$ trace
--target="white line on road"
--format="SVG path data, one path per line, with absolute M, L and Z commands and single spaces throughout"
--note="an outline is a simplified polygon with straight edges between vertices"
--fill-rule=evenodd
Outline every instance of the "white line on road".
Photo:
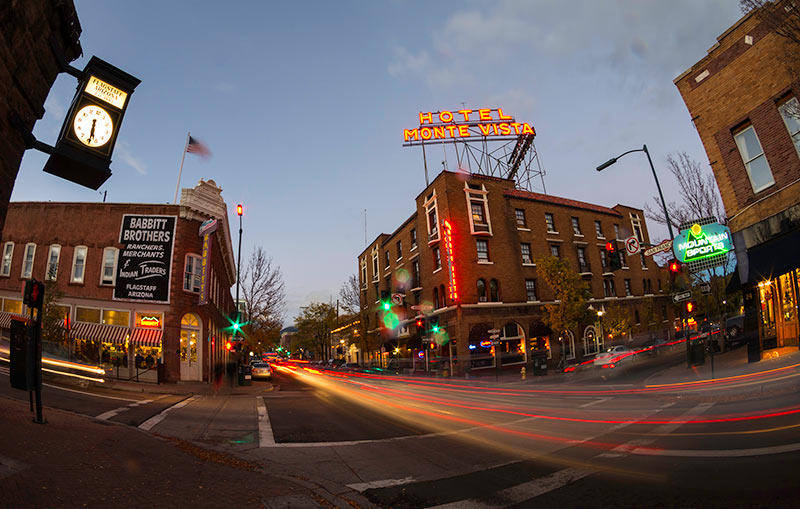
M 360 492 L 363 492 L 369 489 L 382 488 L 391 487 L 410 483 L 414 481 L 414 477 L 408 477 L 401 479 L 390 479 L 378 480 L 370 482 L 349 484 L 345 486 Z
M 584 408 L 597 404 L 604 402 L 609 400 L 611 398 L 602 398 L 580 405 L 579 406 L 579 407 Z
M 149 430 L 162 421 L 166 418 L 166 414 L 170 411 L 174 409 L 180 408 L 187 405 L 194 400 L 199 398 L 199 396 L 193 396 L 189 398 L 179 402 L 176 404 L 165 409 L 158 414 L 145 421 L 138 426 L 141 429 L 145 430 Z
M 117 415 L 122 412 L 126 411 L 132 408 L 152 402 L 149 398 L 144 400 L 139 400 L 129 404 L 127 406 L 118 408 L 101 414 L 95 417 L 96 419 L 103 420 L 107 420 Z
M 257 396 L 257 403 L 259 436 L 259 447 L 275 446 L 275 441 L 273 432 L 263 397 Z

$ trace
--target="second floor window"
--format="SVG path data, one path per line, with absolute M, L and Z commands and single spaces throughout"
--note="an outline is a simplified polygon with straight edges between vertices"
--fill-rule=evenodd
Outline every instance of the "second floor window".
M 643 269 L 645 269 L 647 268 L 646 261 L 646 257 L 643 252 L 640 253 L 641 261 L 641 265 Z
M 522 264 L 531 264 L 533 263 L 531 255 L 531 247 L 529 243 L 521 243 Z
M 781 114 L 797 151 L 800 156 L 800 118 L 797 117 L 800 115 L 800 103 L 796 97 L 794 97 L 783 103 L 779 108 Z
M 595 226 L 596 234 L 598 238 L 604 238 L 601 222 L 596 220 L 594 222 Z
M 6 242 L 4 246 L 3 252 L 2 265 L 0 265 L 0 276 L 10 276 L 11 265 L 13 257 L 14 243 L 12 242 Z
M 579 219 L 575 217 L 572 217 L 571 220 L 572 227 L 574 235 L 577 235 L 582 236 L 582 233 L 580 228 Z
M 23 262 L 21 277 L 24 279 L 28 279 L 32 277 L 32 273 L 36 248 L 36 244 L 32 243 L 28 243 L 25 248 Z
M 525 280 L 526 295 L 529 302 L 538 300 L 536 293 L 536 289 L 535 280 L 531 279 Z
M 476 242 L 477 255 L 478 261 L 489 261 L 489 256 L 488 241 L 479 239 Z
M 736 143 L 750 179 L 751 185 L 754 193 L 757 193 L 773 185 L 774 181 L 772 173 L 761 145 L 753 126 L 749 126 L 734 136 Z
M 187 255 L 186 260 L 184 276 L 184 290 L 199 293 L 200 291 L 200 287 L 202 268 L 202 258 L 197 255 Z
M 83 283 L 84 279 L 85 267 L 87 255 L 87 246 L 76 246 L 74 252 L 72 271 L 70 281 L 73 283 Z
M 434 270 L 438 270 L 442 268 L 441 261 L 440 251 L 438 247 L 433 248 L 434 264 Z
M 104 249 L 103 258 L 103 264 L 101 278 L 101 285 L 114 285 L 115 281 L 118 249 L 111 247 Z
M 48 261 L 47 266 L 45 277 L 48 280 L 55 281 L 57 277 L 61 246 L 56 244 L 50 246 L 48 257 Z
M 554 225 L 554 219 L 553 214 L 549 213 L 545 213 L 545 218 L 546 222 L 547 232 L 553 233 L 557 233 L 557 232 Z
M 486 282 L 482 279 L 478 279 L 476 284 L 477 288 L 478 301 L 483 302 L 487 301 L 486 290 Z
M 631 280 L 629 279 L 625 279 L 624 281 L 626 296 L 632 296 Z
M 522 209 L 515 209 L 515 215 L 516 223 L 518 227 L 526 227 L 525 211 Z

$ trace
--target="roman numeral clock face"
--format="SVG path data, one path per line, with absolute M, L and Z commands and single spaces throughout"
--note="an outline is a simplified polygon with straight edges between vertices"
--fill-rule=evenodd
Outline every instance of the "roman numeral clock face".
M 89 147 L 99 147 L 104 145 L 111 139 L 113 132 L 113 124 L 110 115 L 101 107 L 94 105 L 90 105 L 82 108 L 77 112 L 73 122 L 73 129 L 76 136 L 82 143 Z

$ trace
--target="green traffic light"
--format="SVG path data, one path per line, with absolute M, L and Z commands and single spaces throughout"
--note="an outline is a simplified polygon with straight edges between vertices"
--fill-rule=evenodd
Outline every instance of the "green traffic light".
M 438 325 L 434 325 L 432 329 L 433 332 L 438 333 L 439 331 L 439 327 Z
M 383 305 L 383 309 L 385 310 L 389 310 L 391 308 L 391 304 L 388 302 L 384 302 Z

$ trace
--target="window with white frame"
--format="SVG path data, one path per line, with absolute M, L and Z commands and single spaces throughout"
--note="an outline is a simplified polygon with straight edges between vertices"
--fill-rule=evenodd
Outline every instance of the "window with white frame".
M 482 279 L 478 279 L 476 284 L 478 299 L 479 302 L 486 302 L 487 298 L 486 291 L 487 289 L 485 281 Z
M 560 257 L 560 249 L 558 245 L 551 245 L 550 248 L 551 256 L 556 257 Z
M 70 282 L 82 284 L 84 282 L 85 268 L 86 265 L 88 248 L 85 246 L 76 246 L 74 249 L 71 275 Z
M 600 249 L 599 252 L 600 252 L 601 262 L 603 268 L 606 269 L 608 268 L 608 258 L 605 249 Z
M 630 213 L 630 218 L 633 231 L 634 234 L 640 243 L 640 244 L 644 242 L 643 231 L 642 232 L 641 220 L 637 213 Z
M 434 247 L 433 250 L 434 266 L 434 270 L 438 270 L 442 268 L 441 261 L 440 251 L 438 247 Z
M 25 247 L 21 274 L 21 278 L 25 279 L 29 279 L 32 277 L 32 273 L 35 256 L 36 244 L 34 243 L 28 243 Z
M 397 255 L 397 260 L 403 259 L 402 258 L 402 241 L 398 241 L 396 245 Z
M 60 256 L 61 246 L 57 244 L 50 245 L 48 256 L 46 271 L 45 275 L 45 279 L 52 281 L 55 281 L 57 278 L 58 268 Z
M 626 296 L 632 296 L 632 292 L 631 281 L 630 279 L 625 279 L 624 282 Z
M 417 234 L 416 229 L 412 229 L 410 233 L 411 239 L 411 250 L 415 249 L 417 246 Z
M 377 249 L 373 249 L 372 254 L 373 276 L 373 281 L 379 280 L 379 257 Z
M 576 217 L 571 217 L 571 221 L 573 232 L 574 235 L 579 236 L 583 236 L 580 227 L 579 219 Z
M 185 261 L 184 282 L 183 289 L 190 292 L 199 293 L 200 289 L 202 269 L 202 257 L 198 255 L 188 254 Z
M 527 300 L 529 302 L 537 301 L 538 300 L 536 292 L 536 283 L 535 279 L 526 279 L 525 284 Z
M 597 238 L 604 238 L 604 234 L 603 234 L 601 222 L 597 220 L 594 221 L 596 233 Z
M 117 259 L 118 249 L 113 247 L 108 247 L 104 249 L 103 256 L 103 261 L 100 285 L 114 285 L 115 281 L 117 265 Z
M 521 247 L 522 263 L 525 264 L 533 264 L 531 253 L 531 245 L 528 243 L 521 243 Z
M 439 241 L 438 218 L 438 209 L 435 191 L 427 197 L 424 205 L 426 212 L 428 231 L 428 242 Z
M 6 276 L 6 277 L 10 275 L 11 265 L 13 257 L 14 243 L 12 242 L 6 242 L 3 249 L 3 254 L 2 263 L 0 266 L 0 276 Z
M 389 270 L 390 268 L 390 255 L 389 250 L 386 250 L 385 253 L 385 265 L 384 270 Z
M 793 97 L 779 106 L 779 110 L 788 130 L 796 149 L 800 156 L 800 103 L 796 97 Z
M 515 209 L 515 215 L 516 223 L 518 227 L 524 228 L 526 227 L 526 223 L 525 210 L 521 209 Z
M 771 170 L 757 135 L 752 125 L 733 135 L 750 179 L 751 185 L 754 193 L 757 193 L 771 186 L 775 183 Z
M 489 254 L 488 241 L 481 239 L 476 240 L 476 245 L 477 255 L 478 261 L 482 261 L 489 262 Z
M 588 272 L 589 270 L 588 264 L 586 258 L 585 247 L 577 247 L 577 254 L 578 258 L 579 268 L 581 272 Z
M 421 288 L 420 273 L 420 266 L 418 260 L 414 260 L 412 264 L 412 271 L 413 275 L 412 288 Z
M 472 185 L 465 183 L 465 190 L 470 221 L 471 234 L 482 233 L 486 233 L 491 234 L 491 223 L 488 208 L 488 193 L 483 185 Z
M 555 229 L 554 222 L 554 217 L 552 213 L 545 213 L 545 218 L 546 222 L 547 232 L 552 233 L 557 233 L 557 230 Z
M 619 229 L 619 225 L 618 224 L 614 224 L 613 227 L 614 231 L 615 239 L 619 239 L 620 235 Z
M 361 259 L 361 270 L 362 278 L 361 280 L 362 286 L 366 286 L 367 280 L 368 279 L 367 272 L 367 265 L 366 258 Z

